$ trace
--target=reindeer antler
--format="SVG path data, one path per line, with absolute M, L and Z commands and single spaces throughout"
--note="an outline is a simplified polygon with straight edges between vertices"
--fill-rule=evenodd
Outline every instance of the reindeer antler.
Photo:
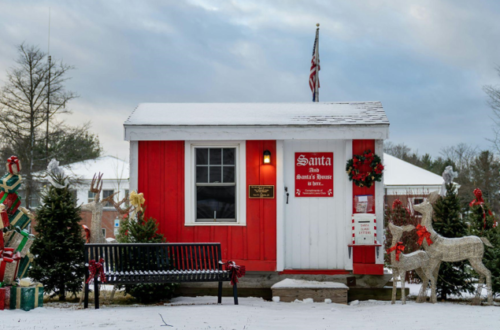
M 94 174 L 91 184 L 91 186 L 90 191 L 97 194 L 97 196 L 101 192 L 103 184 L 102 179 L 103 173 L 102 175 L 99 171 L 99 174 Z M 96 180 L 96 175 L 97 177 L 97 181 Z M 97 183 L 96 185 L 96 181 Z
M 123 215 L 128 214 L 132 206 L 130 206 L 124 209 L 121 208 L 121 205 L 126 202 L 128 202 L 128 196 L 126 196 L 119 202 L 118 203 L 113 201 L 113 204 L 115 208 L 119 213 L 119 214 Z

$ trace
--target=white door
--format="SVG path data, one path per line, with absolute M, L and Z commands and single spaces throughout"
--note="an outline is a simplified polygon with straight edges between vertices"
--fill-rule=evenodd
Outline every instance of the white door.
M 284 225 L 285 229 L 285 269 L 345 269 L 347 251 L 346 238 L 347 212 L 346 207 L 347 203 L 346 196 L 352 194 L 347 186 L 345 173 L 346 155 L 346 140 L 289 140 L 284 142 L 284 182 L 289 191 L 288 204 L 285 199 Z M 295 152 L 333 152 L 334 190 L 333 197 L 295 197 Z

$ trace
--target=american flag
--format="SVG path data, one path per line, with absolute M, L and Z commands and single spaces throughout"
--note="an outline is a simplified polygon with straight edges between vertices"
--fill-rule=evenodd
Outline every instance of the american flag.
M 310 72 L 309 83 L 311 90 L 313 94 L 313 102 L 319 102 L 318 95 L 318 90 L 320 86 L 319 79 L 320 62 L 319 57 L 319 47 L 318 43 L 319 33 L 319 26 L 316 31 L 316 35 L 314 43 Z

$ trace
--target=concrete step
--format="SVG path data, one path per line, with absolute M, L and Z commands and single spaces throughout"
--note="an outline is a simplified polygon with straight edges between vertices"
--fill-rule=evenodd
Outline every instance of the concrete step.
M 385 301 L 390 301 L 392 296 L 392 287 L 387 286 L 382 288 L 349 288 L 348 293 L 348 302 L 356 300 L 362 301 L 371 299 Z M 187 296 L 191 297 L 202 296 L 217 296 L 218 292 L 217 288 L 201 287 L 178 287 L 175 292 L 175 296 Z M 272 290 L 269 288 L 238 288 L 238 297 L 260 297 L 271 302 L 272 298 Z M 232 288 L 223 288 L 223 297 L 232 297 Z M 401 290 L 397 289 L 397 300 L 401 300 Z M 405 288 L 407 297 L 409 294 L 409 288 Z

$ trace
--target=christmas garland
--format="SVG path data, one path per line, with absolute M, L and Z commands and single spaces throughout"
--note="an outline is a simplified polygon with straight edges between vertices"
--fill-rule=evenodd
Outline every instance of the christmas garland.
M 380 182 L 382 178 L 382 174 L 385 167 L 382 165 L 380 157 L 375 154 L 370 151 L 372 150 L 367 150 L 361 155 L 354 155 L 353 158 L 348 161 L 346 166 L 346 170 L 349 176 L 350 181 L 353 181 L 357 186 L 362 187 L 370 187 L 376 182 Z M 368 165 L 371 169 L 371 171 L 363 171 L 362 168 L 364 165 Z

